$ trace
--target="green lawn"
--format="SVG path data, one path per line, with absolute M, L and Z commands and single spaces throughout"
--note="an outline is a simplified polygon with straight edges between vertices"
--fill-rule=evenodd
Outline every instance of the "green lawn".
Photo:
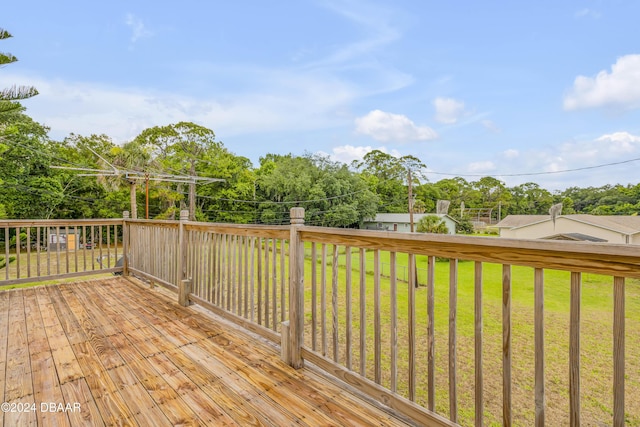
M 610 424 L 612 419 L 612 278 L 583 273 L 581 339 L 581 386 L 583 420 Z M 547 424 L 552 425 L 568 425 L 568 349 L 570 272 L 545 270 L 545 348 L 547 408 Z M 534 417 L 533 268 L 512 267 L 513 412 L 516 425 L 531 425 Z M 483 268 L 483 307 L 485 412 L 487 424 L 500 424 L 502 411 L 502 265 L 484 263 Z M 458 351 L 458 386 L 460 422 L 464 425 L 473 424 L 474 350 L 474 262 L 460 261 L 458 272 Z M 449 414 L 448 370 L 449 261 L 438 261 L 435 268 L 436 383 L 436 410 L 445 416 Z M 640 340 L 636 332 L 640 329 L 640 284 L 635 280 L 628 280 L 626 290 L 626 373 L 627 412 L 629 425 L 640 425 L 640 402 L 628 396 L 636 396 L 640 391 L 640 362 L 636 355 L 640 353 Z M 406 397 L 408 384 L 407 347 L 408 290 L 406 281 L 407 254 L 397 254 L 398 392 Z M 426 406 L 427 357 L 426 353 L 427 291 L 425 285 L 416 289 L 418 403 Z M 390 282 L 386 277 L 381 284 L 382 352 L 382 385 L 390 386 Z M 354 250 L 352 257 L 352 329 L 353 339 L 352 366 L 356 371 L 360 363 L 359 334 L 359 253 Z M 368 251 L 366 284 L 367 376 L 373 380 L 373 253 Z M 345 364 L 346 322 L 346 283 L 344 247 L 340 249 L 338 303 L 340 362 Z M 311 262 L 309 258 L 306 263 L 306 341 L 311 346 Z M 330 265 L 327 272 L 327 331 L 329 346 L 327 354 L 331 357 L 332 273 Z M 426 283 L 427 257 L 417 256 L 419 283 Z M 389 253 L 381 252 L 382 273 L 389 276 Z M 332 248 L 328 247 L 327 262 L 332 261 Z M 320 268 L 318 268 L 318 288 L 320 284 Z

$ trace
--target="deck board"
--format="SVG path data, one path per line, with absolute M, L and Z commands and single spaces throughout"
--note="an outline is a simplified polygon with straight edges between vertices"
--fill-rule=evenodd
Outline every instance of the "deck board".
M 0 426 L 25 425 L 145 425 L 314 426 L 321 425 L 370 426 L 395 426 L 406 425 L 400 420 L 353 395 L 309 369 L 294 370 L 281 361 L 276 347 L 234 328 L 198 307 L 181 307 L 164 292 L 149 289 L 125 278 L 119 277 L 44 287 L 0 291 L 0 397 L 5 401 L 35 404 L 36 412 L 0 414 Z M 42 402 L 62 405 L 66 411 L 45 411 Z M 81 410 L 70 410 L 77 405 Z

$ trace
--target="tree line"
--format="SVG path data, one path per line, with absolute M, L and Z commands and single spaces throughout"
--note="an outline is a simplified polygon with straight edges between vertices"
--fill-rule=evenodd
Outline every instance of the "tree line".
M 29 117 L 21 107 L 0 114 L 0 218 L 24 219 L 120 217 L 125 210 L 130 210 L 130 180 L 124 175 L 99 175 L 99 171 L 109 171 L 113 165 L 120 171 L 138 172 L 137 176 L 194 176 L 215 178 L 220 181 L 197 183 L 193 209 L 196 219 L 205 221 L 268 224 L 287 224 L 290 207 L 297 206 L 305 207 L 307 223 L 321 226 L 356 227 L 379 212 L 396 213 L 408 212 L 409 171 L 413 172 L 411 179 L 414 212 L 435 212 L 437 200 L 450 200 L 450 215 L 461 217 L 478 208 L 499 208 L 501 217 L 511 214 L 547 214 L 552 204 L 563 203 L 563 213 L 618 214 L 635 215 L 640 208 L 640 184 L 616 185 L 583 188 L 573 187 L 553 193 L 532 182 L 510 187 L 494 177 L 484 177 L 472 182 L 459 177 L 428 183 L 421 174 L 425 164 L 413 156 L 398 158 L 377 150 L 367 153 L 362 160 L 346 165 L 317 154 L 264 154 L 256 167 L 246 158 L 235 154 L 216 139 L 213 131 L 193 123 L 185 122 L 146 129 L 134 139 L 122 145 L 115 144 L 107 135 L 70 135 L 62 141 L 51 140 L 48 128 Z M 189 206 L 189 184 L 169 180 L 149 180 L 148 210 L 151 218 L 168 219 L 177 217 L 179 211 Z M 141 218 L 147 203 L 144 180 L 137 179 L 136 204 Z

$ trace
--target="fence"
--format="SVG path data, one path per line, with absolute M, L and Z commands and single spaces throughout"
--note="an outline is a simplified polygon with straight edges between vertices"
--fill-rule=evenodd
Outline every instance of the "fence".
M 423 425 L 490 424 L 580 425 L 580 421 L 618 425 L 640 425 L 640 402 L 625 397 L 640 394 L 640 359 L 624 356 L 628 346 L 635 355 L 640 349 L 639 335 L 625 330 L 638 331 L 640 248 L 635 246 L 549 241 L 538 241 L 335 229 L 303 226 L 304 210 L 293 209 L 291 226 L 273 227 L 188 222 L 129 220 L 0 222 L 5 259 L 17 258 L 0 272 L 4 277 L 0 285 L 101 272 L 133 273 L 178 292 L 182 304 L 197 303 L 281 345 L 284 360 L 296 368 L 309 362 Z M 77 236 L 78 246 L 72 249 L 69 244 L 43 247 L 43 242 L 53 242 L 52 235 Z M 128 253 L 122 268 L 111 263 L 123 253 Z M 102 267 L 90 261 L 107 255 Z
M 120 272 L 123 268 L 116 265 L 123 253 L 123 224 L 122 220 L 108 220 L 0 220 L 0 287 L 8 285 L 98 274 Z

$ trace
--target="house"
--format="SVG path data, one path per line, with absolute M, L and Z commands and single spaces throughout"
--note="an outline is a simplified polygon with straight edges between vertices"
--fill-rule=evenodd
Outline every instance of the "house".
M 72 230 L 50 227 L 48 235 L 48 246 L 49 250 L 54 250 L 61 249 L 68 250 L 72 251 L 77 249 L 78 244 L 77 244 L 80 240 L 80 231 L 77 229 Z
M 403 232 L 411 232 L 410 221 L 410 217 L 409 213 L 378 213 L 374 219 L 368 219 L 364 221 L 362 228 L 372 230 L 396 231 Z M 414 230 L 419 220 L 425 216 L 436 216 L 442 219 L 446 225 L 449 232 L 448 234 L 456 234 L 457 221 L 453 218 L 446 214 L 422 213 L 424 214 L 413 214 L 414 226 Z
M 574 214 L 572 215 L 560 215 L 553 221 L 550 215 L 509 215 L 495 226 L 499 229 L 500 237 L 523 239 L 541 239 L 602 242 L 622 244 L 640 244 L 640 216 L 602 216 L 583 214 Z

